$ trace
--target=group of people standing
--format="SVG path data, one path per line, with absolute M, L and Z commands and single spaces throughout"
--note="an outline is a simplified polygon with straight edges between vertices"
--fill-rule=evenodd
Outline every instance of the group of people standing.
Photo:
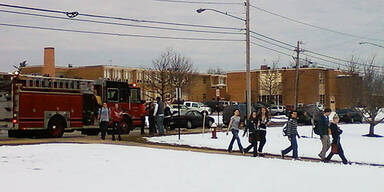
M 261 107 L 259 114 L 255 111 L 251 113 L 250 117 L 247 119 L 245 129 L 243 136 L 249 131 L 249 139 L 250 145 L 244 149 L 239 138 L 239 129 L 241 125 L 240 116 L 240 112 L 237 108 L 231 118 L 227 131 L 231 130 L 233 136 L 228 148 L 228 152 L 232 152 L 233 145 L 236 139 L 241 153 L 248 153 L 253 147 L 253 156 L 265 156 L 262 152 L 266 141 L 266 133 L 270 120 L 270 116 L 266 107 Z M 336 113 L 330 123 L 329 117 L 331 110 L 327 107 L 316 123 L 316 128 L 318 128 L 322 147 L 320 152 L 318 155 L 323 162 L 328 162 L 332 158 L 334 154 L 338 154 L 344 164 L 349 163 L 345 157 L 340 141 L 340 135 L 342 134 L 342 130 L 338 127 L 339 118 Z M 283 159 L 287 153 L 293 151 L 292 159 L 300 159 L 298 156 L 298 147 L 297 140 L 300 136 L 297 130 L 297 119 L 298 115 L 297 111 L 292 111 L 289 116 L 289 119 L 286 125 L 286 135 L 290 142 L 290 146 L 280 152 Z M 326 156 L 327 152 L 332 145 L 332 151 Z M 331 146 L 329 134 L 331 134 L 333 139 Z
M 148 117 L 149 125 L 149 134 L 151 135 L 155 135 L 153 134 L 157 133 L 160 135 L 165 135 L 164 123 L 165 117 L 166 115 L 167 117 L 166 121 L 168 121 L 168 114 L 166 114 L 166 106 L 159 96 L 156 99 L 156 102 L 152 102 L 147 105 L 146 109 Z

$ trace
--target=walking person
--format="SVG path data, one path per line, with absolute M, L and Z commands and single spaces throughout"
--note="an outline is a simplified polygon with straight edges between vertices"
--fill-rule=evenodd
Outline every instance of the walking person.
M 230 144 L 228 148 L 228 152 L 232 152 L 233 144 L 235 140 L 236 140 L 241 153 L 245 154 L 242 146 L 241 143 L 239 136 L 238 136 L 240 124 L 240 113 L 239 109 L 237 109 L 234 111 L 234 115 L 231 118 L 227 129 L 227 133 L 226 133 L 228 136 L 228 132 L 230 128 L 233 135 L 233 136 L 231 140 Z
M 98 115 L 99 125 L 100 126 L 101 138 L 103 140 L 105 140 L 106 133 L 108 128 L 108 124 L 110 119 L 110 111 L 108 107 L 107 108 L 107 103 L 103 103 L 103 105 L 100 109 L 99 107 Z
M 156 117 L 157 124 L 157 128 L 160 136 L 161 135 L 165 135 L 164 126 L 164 111 L 165 107 L 163 102 L 162 102 L 160 97 L 158 97 L 156 98 L 157 102 L 155 106 L 154 113 L 153 115 Z
M 120 124 L 122 116 L 122 113 L 120 109 L 119 110 L 119 105 L 116 103 L 114 108 L 111 111 L 111 117 L 113 121 L 113 127 L 112 136 L 112 140 L 115 141 L 115 138 L 116 130 L 118 135 L 118 140 L 121 141 L 121 129 Z
M 250 145 L 244 149 L 245 154 L 246 153 L 252 149 L 254 147 L 253 154 L 254 157 L 258 156 L 257 149 L 256 132 L 256 131 L 258 124 L 258 119 L 257 117 L 258 115 L 256 111 L 253 111 L 250 116 L 247 122 L 246 128 L 243 134 L 243 138 L 247 132 L 248 130 L 249 132 L 249 139 Z
M 327 151 L 329 150 L 330 146 L 329 129 L 329 116 L 331 112 L 331 109 L 327 108 L 325 108 L 324 111 L 324 115 L 321 115 L 318 122 L 319 131 L 320 139 L 322 144 L 322 148 L 319 154 L 318 155 L 321 159 L 323 161 L 325 160 L 325 156 Z
M 332 136 L 332 150 L 331 151 L 327 157 L 326 156 L 325 162 L 329 162 L 329 161 L 332 157 L 334 154 L 338 154 L 339 156 L 342 160 L 343 164 L 348 164 L 348 162 L 344 154 L 340 141 L 340 135 L 342 134 L 342 130 L 337 125 L 340 119 L 339 118 L 337 114 L 333 116 L 333 121 L 330 125 L 331 132 Z M 334 148 L 335 146 L 335 149 L 333 149 Z
M 258 120 L 258 125 L 256 131 L 256 142 L 258 141 L 259 141 L 259 143 L 258 152 L 259 156 L 264 156 L 264 154 L 262 152 L 264 146 L 266 142 L 266 136 L 267 126 L 270 120 L 270 116 L 268 111 L 266 107 L 262 107 L 261 110 L 261 111 L 257 118 Z M 256 143 L 256 147 L 257 147 L 257 143 Z
M 284 156 L 291 151 L 293 151 L 293 159 L 294 159 L 298 160 L 298 148 L 296 136 L 299 138 L 301 138 L 300 137 L 297 131 L 297 111 L 293 111 L 289 120 L 287 123 L 287 135 L 289 140 L 291 144 L 289 147 L 281 151 L 281 155 L 284 160 Z

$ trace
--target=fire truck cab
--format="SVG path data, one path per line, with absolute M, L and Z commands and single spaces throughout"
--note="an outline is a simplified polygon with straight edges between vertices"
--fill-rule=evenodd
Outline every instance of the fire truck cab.
M 123 133 L 128 133 L 135 128 L 143 125 L 143 119 L 145 115 L 145 106 L 140 97 L 140 89 L 135 83 L 131 84 L 127 82 L 123 81 L 115 81 L 104 79 L 100 79 L 94 81 L 94 88 L 97 95 L 102 97 L 101 98 L 102 103 L 107 103 L 108 107 L 111 109 L 115 107 L 115 104 L 118 104 L 120 109 L 124 113 L 121 122 L 121 128 Z

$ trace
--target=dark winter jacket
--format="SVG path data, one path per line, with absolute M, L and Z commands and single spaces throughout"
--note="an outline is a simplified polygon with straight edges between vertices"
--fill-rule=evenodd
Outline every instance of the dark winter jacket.
M 328 118 L 327 118 L 323 115 L 321 115 L 318 122 L 319 131 L 319 135 L 328 135 L 329 122 Z
M 332 139 L 332 143 L 337 144 L 339 143 L 340 139 L 340 135 L 342 134 L 342 130 L 336 125 L 338 124 L 331 123 L 330 127 L 332 135 L 333 141 Z
M 287 124 L 287 136 L 290 137 L 298 135 L 297 128 L 297 119 L 290 119 Z
M 256 132 L 258 124 L 258 119 L 256 118 L 252 118 L 248 120 L 247 123 L 244 133 L 244 136 L 248 130 L 250 135 L 254 135 L 255 131 Z

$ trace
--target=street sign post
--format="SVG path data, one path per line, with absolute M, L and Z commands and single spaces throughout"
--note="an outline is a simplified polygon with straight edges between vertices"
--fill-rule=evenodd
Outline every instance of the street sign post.
M 180 120 L 180 99 L 182 95 L 181 94 L 181 88 L 176 88 L 176 95 L 178 106 L 178 120 Z M 178 128 L 178 138 L 180 141 L 180 125 Z

